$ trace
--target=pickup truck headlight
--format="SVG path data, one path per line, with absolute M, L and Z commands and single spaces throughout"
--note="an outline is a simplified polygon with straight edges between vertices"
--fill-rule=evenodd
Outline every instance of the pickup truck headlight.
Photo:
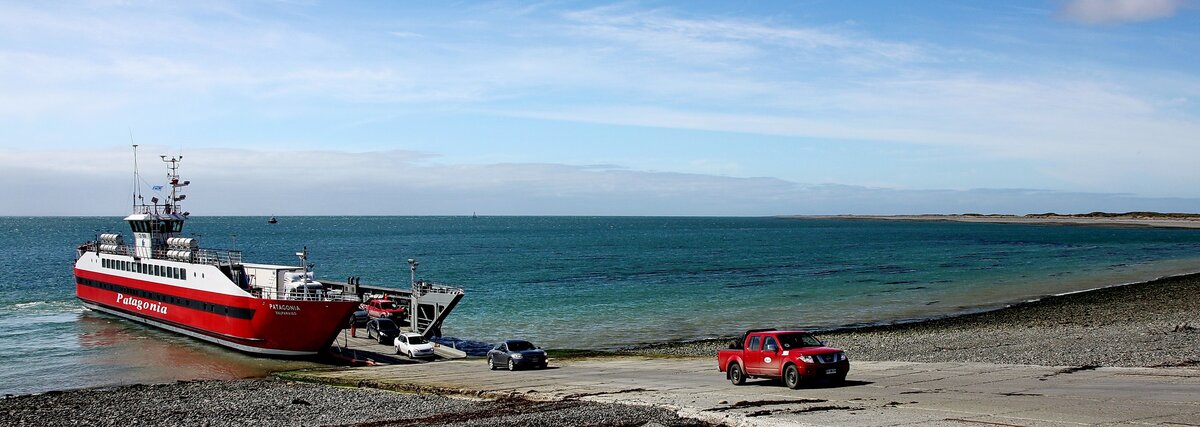
M 813 356 L 807 355 L 802 355 L 798 358 L 802 361 L 806 363 L 816 363 Z
M 517 353 L 513 354 L 511 356 L 512 359 L 522 359 L 524 355 Z
M 837 355 L 836 360 L 839 361 L 844 361 L 848 360 L 846 354 L 843 352 L 838 352 Z

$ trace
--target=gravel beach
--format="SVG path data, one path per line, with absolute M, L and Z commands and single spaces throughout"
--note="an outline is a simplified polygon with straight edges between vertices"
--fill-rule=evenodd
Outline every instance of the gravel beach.
M 581 401 L 537 402 L 517 399 L 499 400 L 456 398 L 435 395 L 401 393 L 368 388 L 347 388 L 269 379 L 181 382 L 169 384 L 124 386 L 115 388 L 76 390 L 0 399 L 0 426 L 117 426 L 140 425 L 219 426 L 412 426 L 419 425 L 456 426 L 556 426 L 572 425 L 635 426 L 650 425 L 673 426 L 712 426 L 692 419 L 682 418 L 667 410 L 645 406 L 594 403 Z
M 992 311 L 913 323 L 838 330 L 817 334 L 830 345 L 844 349 L 853 359 L 881 361 L 946 362 L 972 362 L 1058 366 L 1095 366 L 1140 367 L 1200 365 L 1200 273 L 1046 298 Z M 647 346 L 627 352 L 642 354 L 709 357 L 730 343 L 731 338 Z
M 251 380 L 186 382 L 79 390 L 0 399 L 0 425 L 203 425 L 212 426 L 257 425 L 272 426 L 319 425 L 398 426 L 407 425 L 490 426 L 627 425 L 699 426 L 708 424 L 680 417 L 668 409 L 575 401 L 539 402 L 516 399 L 489 400 L 394 392 L 368 388 L 337 387 L 269 378 Z M 820 334 L 830 345 L 844 348 L 855 360 L 938 362 L 972 362 L 1086 367 L 1105 366 L 1140 367 L 1200 365 L 1200 273 L 1043 299 L 987 312 L 912 323 L 840 330 Z M 693 342 L 661 344 L 622 351 L 617 354 L 710 357 L 729 344 L 729 338 Z

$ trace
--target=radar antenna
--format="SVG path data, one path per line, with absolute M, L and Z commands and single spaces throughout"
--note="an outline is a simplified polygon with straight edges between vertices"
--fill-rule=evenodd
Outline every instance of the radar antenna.
M 172 157 L 168 158 L 165 154 L 160 157 L 164 163 L 168 164 L 168 180 L 170 187 L 170 194 L 164 204 L 164 213 L 169 214 L 176 213 L 180 213 L 179 202 L 185 199 L 187 195 L 179 194 L 180 188 L 189 185 L 191 181 L 180 181 L 179 176 L 177 171 L 182 160 L 183 156 Z

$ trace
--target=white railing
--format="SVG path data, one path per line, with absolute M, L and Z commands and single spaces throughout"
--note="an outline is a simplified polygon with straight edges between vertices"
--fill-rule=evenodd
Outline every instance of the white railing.
M 188 262 L 197 264 L 224 265 L 236 265 L 242 263 L 241 251 L 220 249 L 201 249 L 191 250 L 191 259 L 182 259 L 172 256 L 168 256 L 169 249 L 162 248 L 152 250 L 149 258 Z M 80 249 L 86 251 L 99 251 L 105 253 L 130 256 L 138 256 L 135 246 L 123 245 L 113 247 L 101 247 L 106 245 L 99 245 L 93 241 L 83 244 Z
M 217 265 L 234 265 L 242 263 L 241 251 L 214 249 L 198 249 L 193 252 L 195 263 L 199 263 Z
M 415 287 L 417 292 L 421 294 L 433 293 L 452 294 L 461 295 L 466 293 L 463 288 L 437 284 L 434 284 L 426 282 L 420 282 Z
M 267 300 L 294 301 L 351 301 L 358 302 L 359 300 L 356 295 L 324 291 L 320 292 L 297 292 L 293 291 L 287 292 L 278 292 L 272 289 L 255 288 L 250 292 L 259 298 Z

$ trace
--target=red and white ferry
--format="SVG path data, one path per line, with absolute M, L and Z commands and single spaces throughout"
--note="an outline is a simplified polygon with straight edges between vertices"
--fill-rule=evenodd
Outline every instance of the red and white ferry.
M 87 308 L 137 321 L 246 352 L 263 355 L 289 357 L 314 355 L 326 350 L 359 304 L 357 297 L 328 289 L 314 279 L 307 266 L 306 251 L 297 253 L 301 266 L 289 266 L 243 263 L 239 251 L 199 248 L 197 239 L 179 236 L 190 213 L 181 211 L 179 202 L 185 198 L 179 191 L 191 182 L 180 180 L 177 173 L 181 157 L 163 158 L 167 164 L 170 192 L 165 201 L 154 197 L 149 204 L 135 191 L 133 213 L 124 219 L 131 226 L 133 245 L 128 247 L 120 234 L 101 234 L 98 239 L 80 246 L 74 268 L 77 296 Z

